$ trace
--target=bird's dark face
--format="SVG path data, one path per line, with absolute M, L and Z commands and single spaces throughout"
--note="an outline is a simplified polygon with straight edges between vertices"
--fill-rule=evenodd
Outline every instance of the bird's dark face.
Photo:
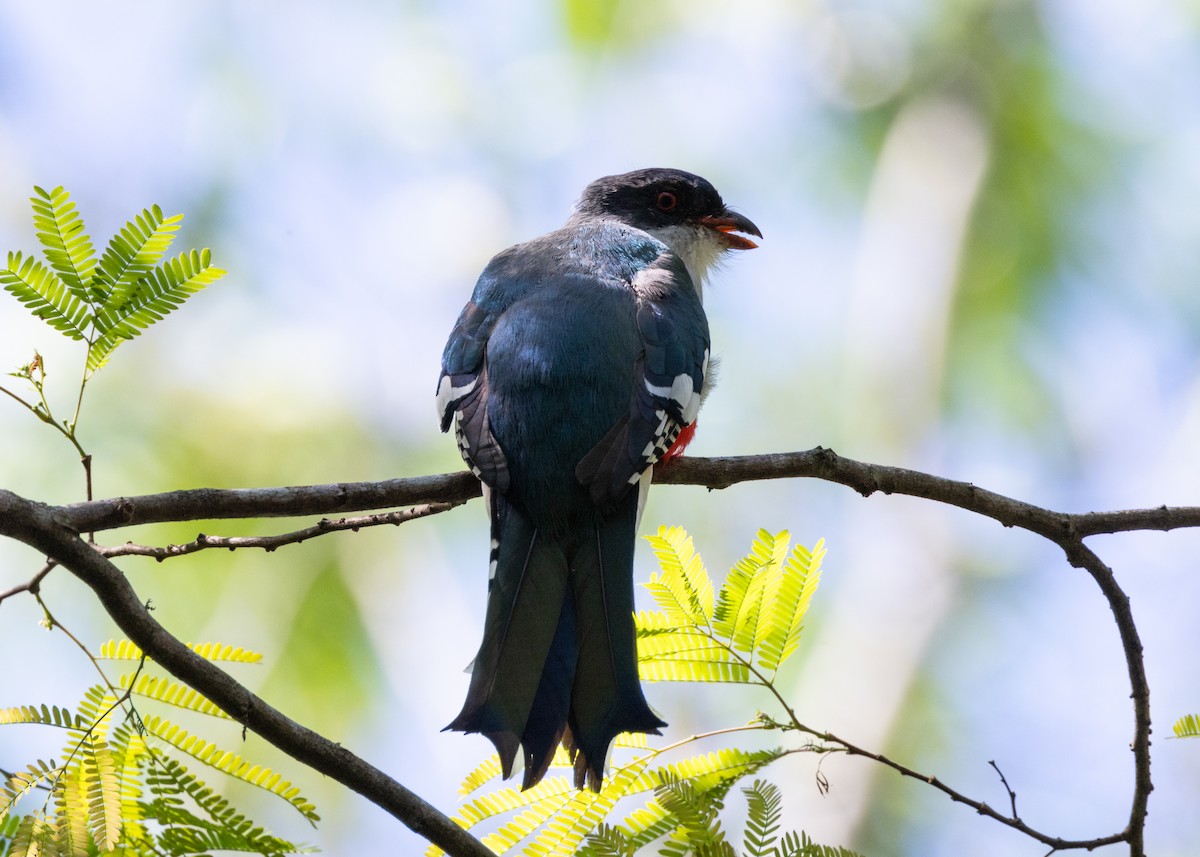
M 722 254 L 729 250 L 753 249 L 758 245 L 740 232 L 763 237 L 756 225 L 745 216 L 729 210 L 712 184 L 699 176 L 679 170 L 654 168 L 601 178 L 588 185 L 577 204 L 575 218 L 610 217 L 644 231 L 665 244 L 684 262 L 698 294 L 702 294 L 704 280 L 712 266 Z
M 741 232 L 761 237 L 761 233 L 752 221 L 740 214 L 729 211 L 714 186 L 702 177 L 681 170 L 653 168 L 597 179 L 584 190 L 577 207 L 578 212 L 586 216 L 610 216 L 657 236 L 665 232 L 674 233 L 672 226 L 705 230 L 715 238 L 721 249 L 750 249 L 757 246 L 752 240 L 736 233 Z

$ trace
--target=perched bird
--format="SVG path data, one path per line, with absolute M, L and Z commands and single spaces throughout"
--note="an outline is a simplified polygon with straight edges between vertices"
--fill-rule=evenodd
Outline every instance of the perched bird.
M 695 420 L 704 394 L 710 359 L 709 329 L 701 300 L 705 274 L 724 251 L 758 246 L 738 232 L 762 236 L 751 220 L 727 209 L 715 187 L 699 176 L 673 169 L 648 169 L 597 179 L 586 188 L 564 228 L 503 251 L 488 263 L 447 341 L 436 398 L 443 432 L 453 424 L 461 454 L 481 483 L 492 523 L 489 592 L 484 630 L 464 707 L 447 729 L 482 734 L 494 742 L 507 778 L 521 749 L 526 790 L 543 778 L 560 741 L 573 755 L 576 787 L 600 789 L 609 743 L 621 731 L 656 733 L 665 724 L 647 705 L 638 678 L 632 573 L 636 528 L 654 465 Z

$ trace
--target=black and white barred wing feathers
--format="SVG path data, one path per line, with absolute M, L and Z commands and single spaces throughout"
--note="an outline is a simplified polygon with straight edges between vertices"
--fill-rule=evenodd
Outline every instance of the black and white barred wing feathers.
M 497 317 L 471 302 L 465 306 L 447 343 L 437 393 L 437 407 L 443 432 L 453 424 L 460 453 L 476 477 L 488 486 L 503 494 L 508 488 L 509 480 L 508 467 L 502 450 L 491 432 L 488 416 L 488 386 L 486 356 L 486 345 Z

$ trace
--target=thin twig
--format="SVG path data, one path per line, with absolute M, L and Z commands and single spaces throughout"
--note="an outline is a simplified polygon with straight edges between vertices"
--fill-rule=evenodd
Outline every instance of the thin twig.
M 229 537 L 200 534 L 191 542 L 161 546 L 150 546 L 131 543 L 111 546 L 96 546 L 99 553 L 110 558 L 121 556 L 148 556 L 160 561 L 213 548 L 233 550 L 251 548 L 272 552 L 282 546 L 300 543 L 326 534 L 348 530 L 356 531 L 366 528 L 385 525 L 397 526 L 408 521 L 429 516 L 450 510 L 465 500 L 455 503 L 433 503 L 381 514 L 337 519 L 322 519 L 313 525 L 296 531 L 273 535 L 252 537 Z
M 1031 827 L 1016 816 L 1010 817 L 1004 815 L 983 802 L 972 799 L 942 782 L 938 777 L 919 772 L 881 754 L 861 748 L 829 732 L 822 732 L 802 725 L 801 730 L 827 744 L 838 745 L 829 751 L 843 752 L 849 755 L 866 757 L 903 775 L 924 782 L 947 795 L 951 800 L 969 806 L 979 814 L 992 819 L 1046 845 L 1051 845 L 1053 850 L 1093 849 L 1130 840 L 1127 831 L 1086 840 L 1069 840 L 1045 834 Z
M 1016 793 L 1009 785 L 1005 776 L 997 764 L 994 760 L 989 760 L 988 763 L 996 772 L 1010 799 L 1011 811 L 1013 819 L 1019 819 L 1019 816 L 1016 805 Z
M 7 395 L 16 401 L 30 411 L 36 414 L 35 406 L 31 404 L 18 394 L 8 389 L 8 388 L 0 384 L 0 393 Z
M 27 592 L 37 594 L 44 578 L 59 564 L 53 560 L 49 560 L 36 575 L 27 582 L 13 587 L 6 591 L 0 592 L 0 604 L 6 599 L 15 595 Z

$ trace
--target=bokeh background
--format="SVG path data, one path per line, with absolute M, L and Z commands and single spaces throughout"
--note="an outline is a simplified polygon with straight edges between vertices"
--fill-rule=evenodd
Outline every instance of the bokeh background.
M 177 247 L 208 246 L 229 275 L 147 336 L 124 345 L 88 389 L 79 433 L 95 460 L 97 497 L 202 486 L 241 487 L 378 479 L 459 469 L 453 441 L 437 433 L 432 398 L 443 340 L 482 266 L 499 248 L 559 226 L 582 186 L 597 176 L 655 164 L 700 172 L 764 229 L 762 248 L 729 261 L 705 296 L 723 371 L 692 452 L 728 455 L 830 446 L 852 457 L 933 471 L 1057 509 L 1076 511 L 1195 503 L 1200 459 L 1200 8 L 1191 0 L 879 0 L 406 2 L 0 2 L 0 250 L 35 248 L 27 200 L 34 184 L 68 187 L 99 243 L 150 202 L 187 215 Z M 1002 768 L 1029 824 L 1068 838 L 1107 834 L 1124 827 L 1132 785 L 1132 716 L 1117 632 L 1091 580 L 1034 537 L 925 502 L 858 495 L 817 481 L 790 481 L 722 491 L 663 486 L 654 492 L 643 525 L 684 524 L 718 575 L 742 554 L 759 526 L 829 543 L 829 561 L 788 691 L 802 720 L 888 754 L 997 807 L 1008 801 L 988 759 Z M 267 663 L 236 674 L 292 717 L 351 747 L 448 812 L 461 776 L 490 749 L 484 739 L 438 732 L 458 711 L 482 621 L 487 542 L 484 512 L 476 502 L 435 520 L 330 537 L 283 550 L 121 563 L 162 622 L 186 640 L 220 640 L 264 652 Z M 1145 643 L 1156 729 L 1148 851 L 1167 857 L 1200 848 L 1200 744 L 1167 739 L 1175 717 L 1200 709 L 1198 534 L 1182 532 L 1093 539 L 1129 592 Z M 768 770 L 787 791 L 787 825 L 873 855 L 1042 855 L 1046 849 L 862 759 L 799 755 Z M 283 806 L 253 803 L 260 819 L 331 854 L 419 854 L 421 842 L 382 811 L 283 758 L 251 735 L 245 753 L 278 766 L 318 803 L 326 820 L 315 832 Z M 27 596 L 0 604 L 0 705 L 74 701 L 95 675 L 63 635 L 39 628 L 40 609 Z M 49 503 L 81 499 L 84 485 L 72 448 L 6 398 L 0 401 L 0 486 Z M 66 416 L 81 365 L 81 351 L 0 295 L 0 363 L 6 371 L 44 353 L 52 404 Z M 677 737 L 742 721 L 770 700 L 704 688 L 655 686 L 648 692 Z M 95 647 L 115 633 L 82 586 L 60 571 L 43 588 L 57 619 Z M 107 536 L 162 544 L 208 533 L 275 533 L 289 524 L 273 521 L 148 528 Z M 0 768 L 56 752 L 62 736 L 9 726 L 0 731 Z M 41 564 L 31 550 L 0 544 L 0 590 L 28 579 Z M 646 580 L 653 558 L 643 548 L 636 573 Z M 814 783 L 818 765 L 832 787 L 823 797 Z

